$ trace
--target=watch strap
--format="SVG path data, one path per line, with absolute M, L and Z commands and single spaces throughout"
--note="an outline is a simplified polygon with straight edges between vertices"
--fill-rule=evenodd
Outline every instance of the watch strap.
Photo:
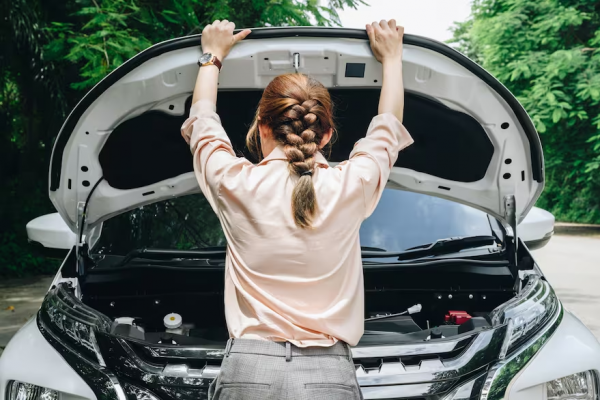
M 221 70 L 222 66 L 222 64 L 220 60 L 215 56 L 213 56 L 212 62 L 218 67 L 219 71 Z
M 198 62 L 199 67 L 211 65 L 215 65 L 219 70 L 220 71 L 222 67 L 222 62 L 217 58 L 219 57 L 213 56 L 211 60 L 205 63 L 203 63 L 199 61 Z

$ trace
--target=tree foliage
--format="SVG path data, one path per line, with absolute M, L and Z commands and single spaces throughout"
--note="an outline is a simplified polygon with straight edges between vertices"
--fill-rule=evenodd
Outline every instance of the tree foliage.
M 317 0 L 281 0 L 275 1 L 249 0 L 92 0 L 81 2 L 82 6 L 71 14 L 67 22 L 54 22 L 47 28 L 55 39 L 46 47 L 49 58 L 53 60 L 82 64 L 80 75 L 84 80 L 72 83 L 74 89 L 84 89 L 92 86 L 109 72 L 151 44 L 175 37 L 185 36 L 200 32 L 205 25 L 217 19 L 227 19 L 236 23 L 236 27 L 332 25 L 341 25 L 337 10 L 346 7 L 355 7 L 363 0 L 330 0 L 326 7 Z
M 237 27 L 251 27 L 293 25 L 341 25 L 337 11 L 345 7 L 355 7 L 364 0 L 330 0 L 326 2 L 315 0 L 67 0 L 56 2 L 37 0 L 0 0 L 3 12 L 0 21 L 0 194 L 0 276 L 9 276 L 56 271 L 56 265 L 30 253 L 25 232 L 26 223 L 37 216 L 54 212 L 47 195 L 48 167 L 53 142 L 68 112 L 93 85 L 132 56 L 155 43 L 182 36 L 200 33 L 203 27 L 215 19 L 227 19 L 236 23 Z
M 467 55 L 478 62 L 508 87 L 518 98 L 530 115 L 541 137 L 544 148 L 546 167 L 546 188 L 538 204 L 554 213 L 559 220 L 600 223 L 600 2 L 592 0 L 475 0 L 472 7 L 472 15 L 466 22 L 456 24 L 453 42 Z

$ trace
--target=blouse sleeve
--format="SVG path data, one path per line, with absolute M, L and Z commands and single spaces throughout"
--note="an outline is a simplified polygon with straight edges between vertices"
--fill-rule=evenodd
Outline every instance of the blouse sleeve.
M 181 128 L 183 136 L 189 138 L 190 149 L 193 155 L 194 171 L 201 190 L 213 208 L 217 213 L 217 201 L 219 194 L 219 187 L 224 176 L 235 166 L 248 161 L 235 155 L 230 141 L 222 125 L 213 102 L 201 100 L 192 105 L 189 118 L 185 121 Z
M 365 218 L 369 217 L 377 206 L 390 174 L 392 168 L 398 157 L 398 153 L 414 142 L 410 134 L 394 115 L 390 113 L 385 113 L 374 117 L 368 129 L 366 137 L 356 143 L 348 162 L 348 170 L 355 174 L 362 184 L 365 204 Z

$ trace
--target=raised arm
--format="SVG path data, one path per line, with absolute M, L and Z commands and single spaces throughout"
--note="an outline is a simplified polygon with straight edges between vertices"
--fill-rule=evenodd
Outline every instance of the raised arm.
M 369 37 L 372 50 L 377 60 L 381 62 L 383 67 L 383 79 L 378 110 L 379 114 L 390 113 L 396 116 L 401 123 L 403 120 L 404 98 L 404 90 L 402 76 L 402 63 L 403 41 L 404 28 L 400 26 L 396 26 L 396 21 L 392 19 L 388 23 L 384 20 L 378 23 L 374 22 L 370 25 L 366 25 L 366 30 Z
M 216 201 L 219 186 L 228 174 L 235 174 L 248 161 L 237 157 L 234 152 L 229 139 L 221 124 L 220 118 L 216 113 L 216 105 L 219 69 L 216 65 L 207 65 L 200 67 L 193 95 L 189 118 L 185 121 L 181 128 L 182 135 L 189 145 L 193 155 L 194 170 L 200 187 L 213 208 L 217 212 Z M 249 34 L 249 29 L 233 35 L 235 25 L 227 20 L 214 22 L 204 28 L 202 38 L 202 49 L 204 53 L 210 53 L 222 62 L 234 45 Z
M 356 176 L 362 183 L 365 206 L 365 218 L 369 216 L 376 208 L 392 169 L 398 157 L 399 152 L 413 143 L 413 139 L 402 124 L 404 103 L 404 90 L 402 76 L 402 40 L 404 31 L 402 27 L 397 27 L 394 20 L 388 21 L 383 20 L 366 26 L 372 50 L 375 56 L 383 65 L 383 80 L 378 111 L 379 115 L 373 118 L 368 130 L 366 137 L 357 142 L 350 156 L 349 162 L 344 166 L 346 173 Z

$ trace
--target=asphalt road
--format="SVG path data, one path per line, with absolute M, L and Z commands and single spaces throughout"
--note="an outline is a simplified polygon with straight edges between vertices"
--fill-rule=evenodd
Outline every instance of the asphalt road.
M 34 278 L 22 279 L 0 280 L 0 355 L 10 339 L 23 324 L 32 316 L 36 313 L 52 281 L 52 277 L 43 276 Z
M 600 339 L 600 236 L 563 236 L 555 235 L 545 247 L 533 252 L 533 256 L 565 307 L 574 314 Z
M 547 246 L 534 252 L 534 257 L 566 308 L 572 312 L 592 330 L 596 337 L 600 339 L 600 236 L 561 236 L 557 235 L 550 240 Z M 0 281 L 0 354 L 12 336 L 37 310 L 52 280 L 52 277 L 38 277 L 30 279 Z

